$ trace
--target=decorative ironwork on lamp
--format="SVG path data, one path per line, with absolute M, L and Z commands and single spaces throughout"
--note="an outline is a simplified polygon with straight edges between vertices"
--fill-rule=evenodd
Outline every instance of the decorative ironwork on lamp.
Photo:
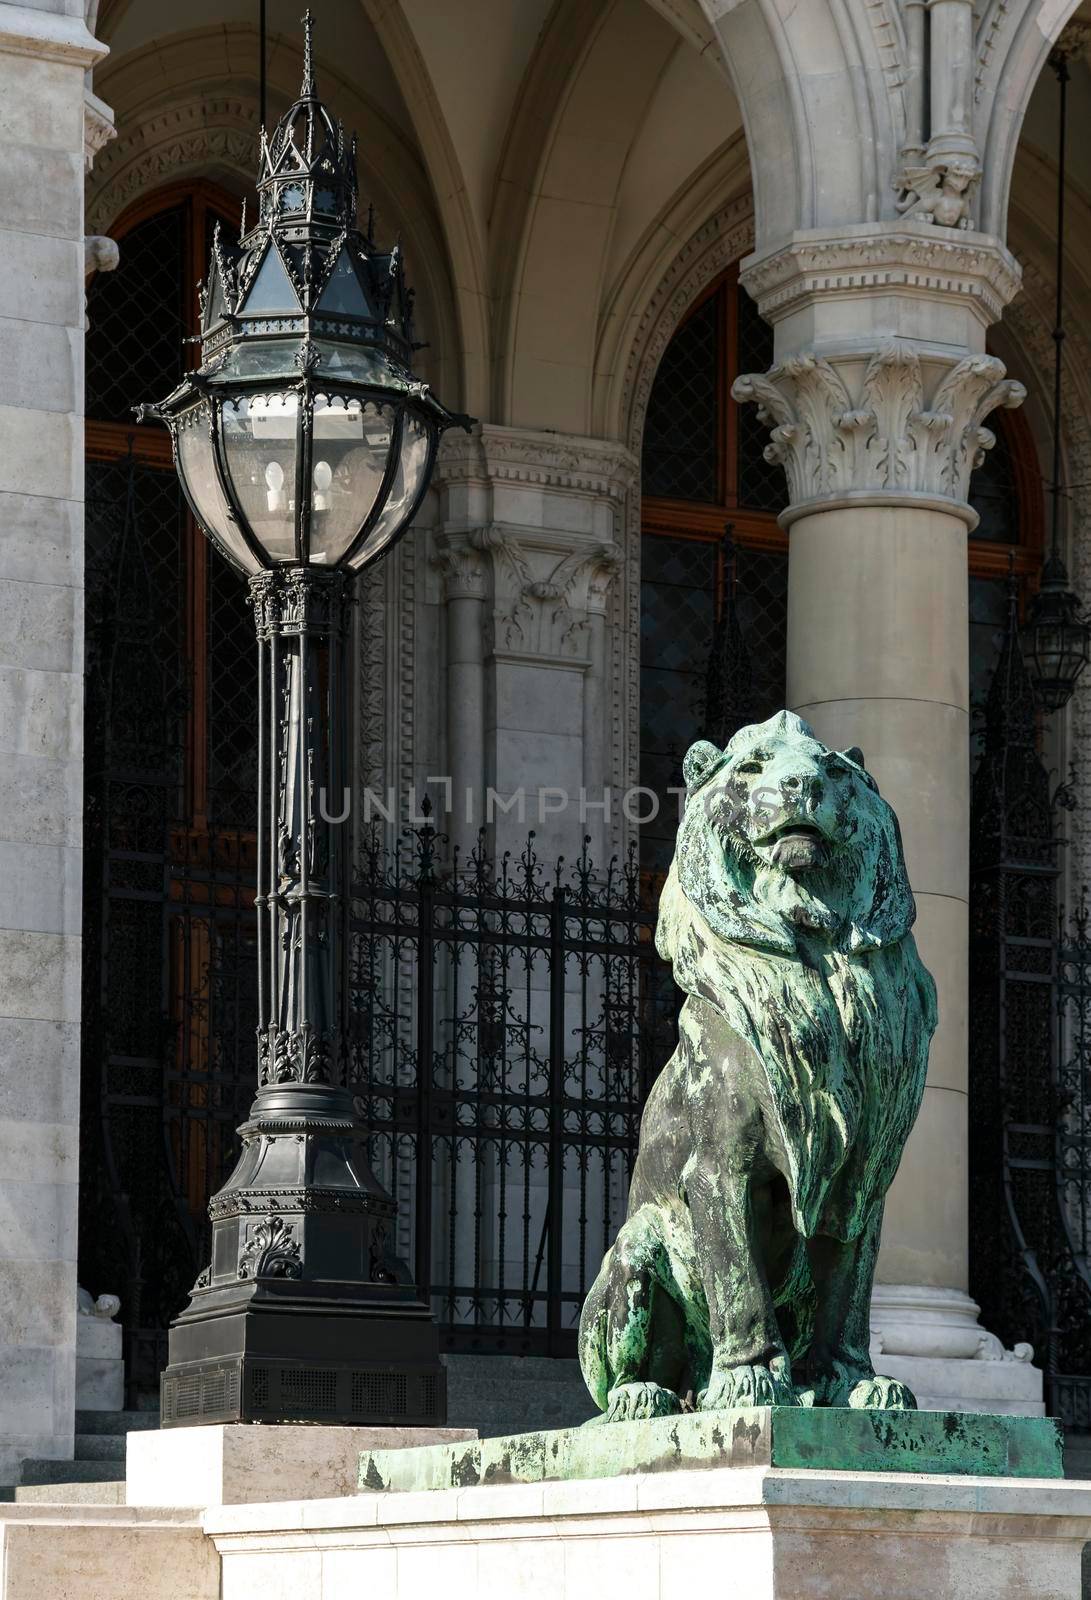
M 1070 587 L 1067 570 L 1060 554 L 1062 349 L 1064 340 L 1063 293 L 1068 55 L 1063 39 L 1049 58 L 1059 82 L 1059 117 L 1054 346 L 1051 550 L 1043 565 L 1038 592 L 1030 600 L 1020 636 L 1022 651 L 1039 703 L 1049 715 L 1064 708 L 1091 656 L 1091 623 L 1082 615 L 1080 599 Z M 1081 36 L 1080 49 L 1086 41 Z
M 427 489 L 441 432 L 469 420 L 449 413 L 413 375 L 413 306 L 398 248 L 378 249 L 370 215 L 366 234 L 357 230 L 356 148 L 316 96 L 310 13 L 306 14 L 302 93 L 261 146 L 258 222 L 232 246 L 217 232 L 202 302 L 201 362 L 162 403 L 136 408 L 169 426 L 178 473 L 195 518 L 228 560 L 248 576 L 259 650 L 258 875 L 256 898 L 259 1000 L 257 1097 L 243 1128 L 240 1162 L 210 1204 L 213 1255 L 172 1330 L 162 1392 L 164 1426 L 223 1421 L 434 1423 L 446 1417 L 444 1376 L 432 1314 L 386 1243 L 396 1206 L 372 1174 L 350 1086 L 349 589 L 353 573 L 380 558 L 407 529 Z

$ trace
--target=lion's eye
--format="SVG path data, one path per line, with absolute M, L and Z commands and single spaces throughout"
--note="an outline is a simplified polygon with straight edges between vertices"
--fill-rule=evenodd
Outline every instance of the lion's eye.
M 741 764 L 736 770 L 740 773 L 749 775 L 760 774 L 763 769 L 763 764 L 759 761 L 750 761 Z

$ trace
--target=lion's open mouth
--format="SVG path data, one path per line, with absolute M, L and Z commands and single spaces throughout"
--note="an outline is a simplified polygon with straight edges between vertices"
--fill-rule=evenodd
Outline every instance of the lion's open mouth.
M 759 845 L 768 848 L 782 841 L 791 839 L 810 840 L 822 844 L 824 837 L 818 828 L 812 825 L 798 822 L 789 822 L 778 827 L 755 842 Z
M 827 842 L 822 832 L 814 825 L 793 821 L 781 825 L 755 842 L 755 848 L 772 864 L 786 870 L 800 870 L 820 865 L 826 854 Z

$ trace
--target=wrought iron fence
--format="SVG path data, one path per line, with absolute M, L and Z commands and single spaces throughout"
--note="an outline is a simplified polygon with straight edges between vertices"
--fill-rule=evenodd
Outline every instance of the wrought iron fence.
M 1048 1269 L 1051 1321 L 1047 1368 L 1052 1413 L 1074 1430 L 1091 1433 L 1091 908 L 1086 887 L 1071 917 L 1061 926 L 1057 958 L 1057 1069 L 1053 1080 L 1055 1141 L 1054 1164 L 1057 1193 L 1057 1249 Z
M 1038 713 L 1018 642 L 1017 596 L 1014 581 L 1009 586 L 1008 624 L 983 715 L 983 749 L 973 782 L 970 866 L 970 1289 L 982 1309 L 982 1321 L 1008 1344 L 1029 1341 L 1045 1377 L 1047 1411 L 1071 1429 L 1091 1430 L 1091 1052 L 1091 943 L 1086 897 L 1070 918 L 1058 912 L 1058 807 L 1072 809 L 1071 786 L 1054 787 L 1038 753 Z
M 443 861 L 436 833 L 427 823 L 390 850 L 376 831 L 365 852 L 353 923 L 353 1081 L 371 1137 L 373 1168 L 400 1203 L 398 1248 L 429 1293 L 448 1348 L 572 1355 L 581 1303 L 624 1213 L 644 1099 L 673 1046 L 676 1010 L 673 985 L 654 948 L 654 899 L 644 891 L 634 854 L 599 873 L 588 857 L 548 867 L 537 858 L 532 834 L 522 855 L 491 860 L 483 842 L 467 861 Z

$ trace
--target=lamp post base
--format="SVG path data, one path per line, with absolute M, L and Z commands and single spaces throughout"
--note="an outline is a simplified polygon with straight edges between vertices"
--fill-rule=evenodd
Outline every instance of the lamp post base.
M 347 1090 L 297 1084 L 260 1089 L 249 1119 L 239 1130 L 243 1146 L 236 1169 L 210 1203 L 212 1259 L 193 1287 L 189 1304 L 170 1328 L 168 1365 L 160 1380 L 163 1428 L 227 1422 L 258 1422 L 438 1426 L 446 1420 L 446 1376 L 430 1306 L 420 1297 L 403 1264 L 386 1251 L 386 1232 L 396 1208 L 367 1165 L 365 1137 Z
M 171 1327 L 168 1365 L 161 1378 L 161 1425 L 165 1428 L 229 1422 L 302 1423 L 385 1426 L 442 1426 L 446 1418 L 446 1371 L 439 1358 L 438 1335 L 428 1307 L 414 1297 L 387 1305 L 301 1294 L 299 1285 L 248 1286 L 249 1296 L 206 1309 L 196 1301 Z

